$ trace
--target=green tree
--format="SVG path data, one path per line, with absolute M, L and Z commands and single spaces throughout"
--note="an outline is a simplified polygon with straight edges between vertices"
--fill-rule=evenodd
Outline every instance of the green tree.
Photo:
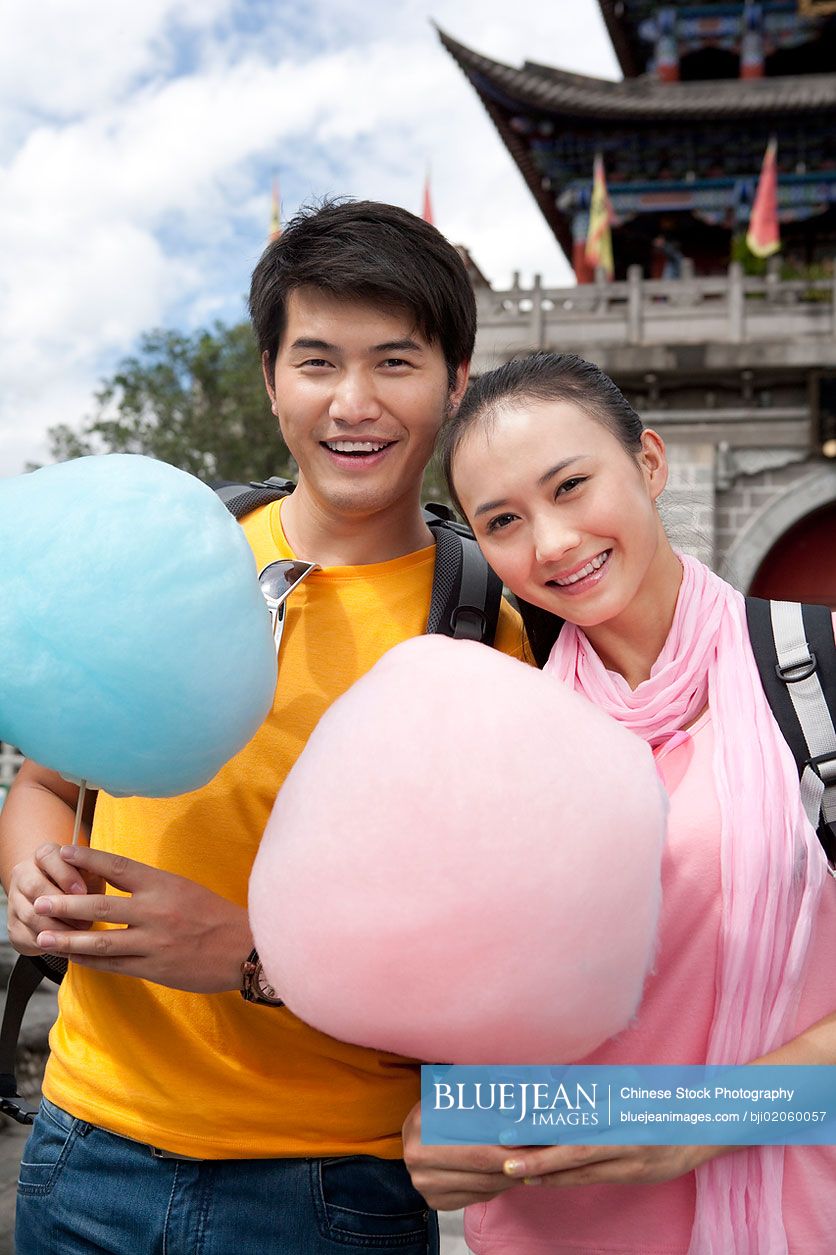
M 96 394 L 96 413 L 77 430 L 63 424 L 49 430 L 51 456 L 57 461 L 100 452 L 139 453 L 158 458 L 204 479 L 252 480 L 293 471 L 290 456 L 282 440 L 263 385 L 259 357 L 248 323 L 227 326 L 217 323 L 211 329 L 198 331 L 191 336 L 168 330 L 156 330 L 142 336 L 137 353 L 125 358 Z

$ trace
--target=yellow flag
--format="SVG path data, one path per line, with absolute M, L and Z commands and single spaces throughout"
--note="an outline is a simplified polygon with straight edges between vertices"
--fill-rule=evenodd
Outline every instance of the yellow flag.
M 273 241 L 277 240 L 281 234 L 280 205 L 279 185 L 278 178 L 273 181 L 271 212 L 268 240 Z
M 599 154 L 594 158 L 593 186 L 585 251 L 585 257 L 590 266 L 603 269 L 608 279 L 612 279 L 614 272 L 611 227 L 613 215 L 606 184 L 603 157 Z

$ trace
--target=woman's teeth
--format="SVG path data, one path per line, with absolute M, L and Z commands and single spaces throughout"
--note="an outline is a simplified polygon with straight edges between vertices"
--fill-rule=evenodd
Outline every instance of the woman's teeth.
M 551 582 L 559 586 L 564 586 L 573 584 L 590 575 L 601 567 L 607 560 L 611 551 L 605 551 L 593 559 L 581 569 L 573 574 L 562 579 L 555 579 Z

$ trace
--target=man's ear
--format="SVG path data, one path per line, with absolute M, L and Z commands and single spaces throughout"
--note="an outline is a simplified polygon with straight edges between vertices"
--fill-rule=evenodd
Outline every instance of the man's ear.
M 277 416 L 275 387 L 273 373 L 271 366 L 268 352 L 265 350 L 262 354 L 261 361 L 263 377 L 266 389 L 271 402 L 271 409 L 273 414 Z
M 449 395 L 448 405 L 450 414 L 454 414 L 458 410 L 467 387 L 470 370 L 470 361 L 463 361 L 458 367 L 456 373 L 455 381 Z
M 668 466 L 664 441 L 658 433 L 651 429 L 645 429 L 641 436 L 642 449 L 639 455 L 639 461 L 646 479 L 652 500 L 656 501 L 666 486 L 668 478 Z

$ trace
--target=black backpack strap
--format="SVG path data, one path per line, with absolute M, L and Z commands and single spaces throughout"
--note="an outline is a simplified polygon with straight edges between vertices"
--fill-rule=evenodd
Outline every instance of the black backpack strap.
M 287 496 L 294 490 L 295 485 L 292 481 L 276 477 L 271 477 L 264 481 L 252 481 L 248 484 L 226 481 L 217 482 L 211 485 L 216 493 L 235 519 L 239 520 L 257 508 Z
M 498 622 L 502 591 L 501 582 L 485 561 L 469 528 L 458 522 L 449 507 L 429 502 L 421 512 L 437 543 L 431 603 L 426 631 L 463 639 L 473 639 L 489 645 L 493 643 Z M 267 481 L 254 481 L 247 484 L 224 481 L 211 485 L 231 514 L 239 520 L 254 509 L 289 495 L 295 487 L 293 481 L 271 476 Z
M 493 644 L 499 617 L 502 593 L 501 581 L 487 564 L 469 528 L 455 520 L 448 508 L 431 503 L 423 509 L 424 520 L 430 528 L 436 541 L 436 553 L 431 602 L 426 631 L 456 638 L 474 640 L 489 645 Z
M 28 1108 L 18 1094 L 16 1075 L 16 1054 L 22 1021 L 30 999 L 44 977 L 44 972 L 32 959 L 19 955 L 8 979 L 5 1004 L 0 1032 L 0 1112 L 23 1124 L 32 1124 L 36 1113 Z
M 797 763 L 805 812 L 816 830 L 832 869 L 836 863 L 836 685 L 836 649 L 831 612 L 827 607 L 746 597 L 746 611 L 752 648 L 771 709 Z

